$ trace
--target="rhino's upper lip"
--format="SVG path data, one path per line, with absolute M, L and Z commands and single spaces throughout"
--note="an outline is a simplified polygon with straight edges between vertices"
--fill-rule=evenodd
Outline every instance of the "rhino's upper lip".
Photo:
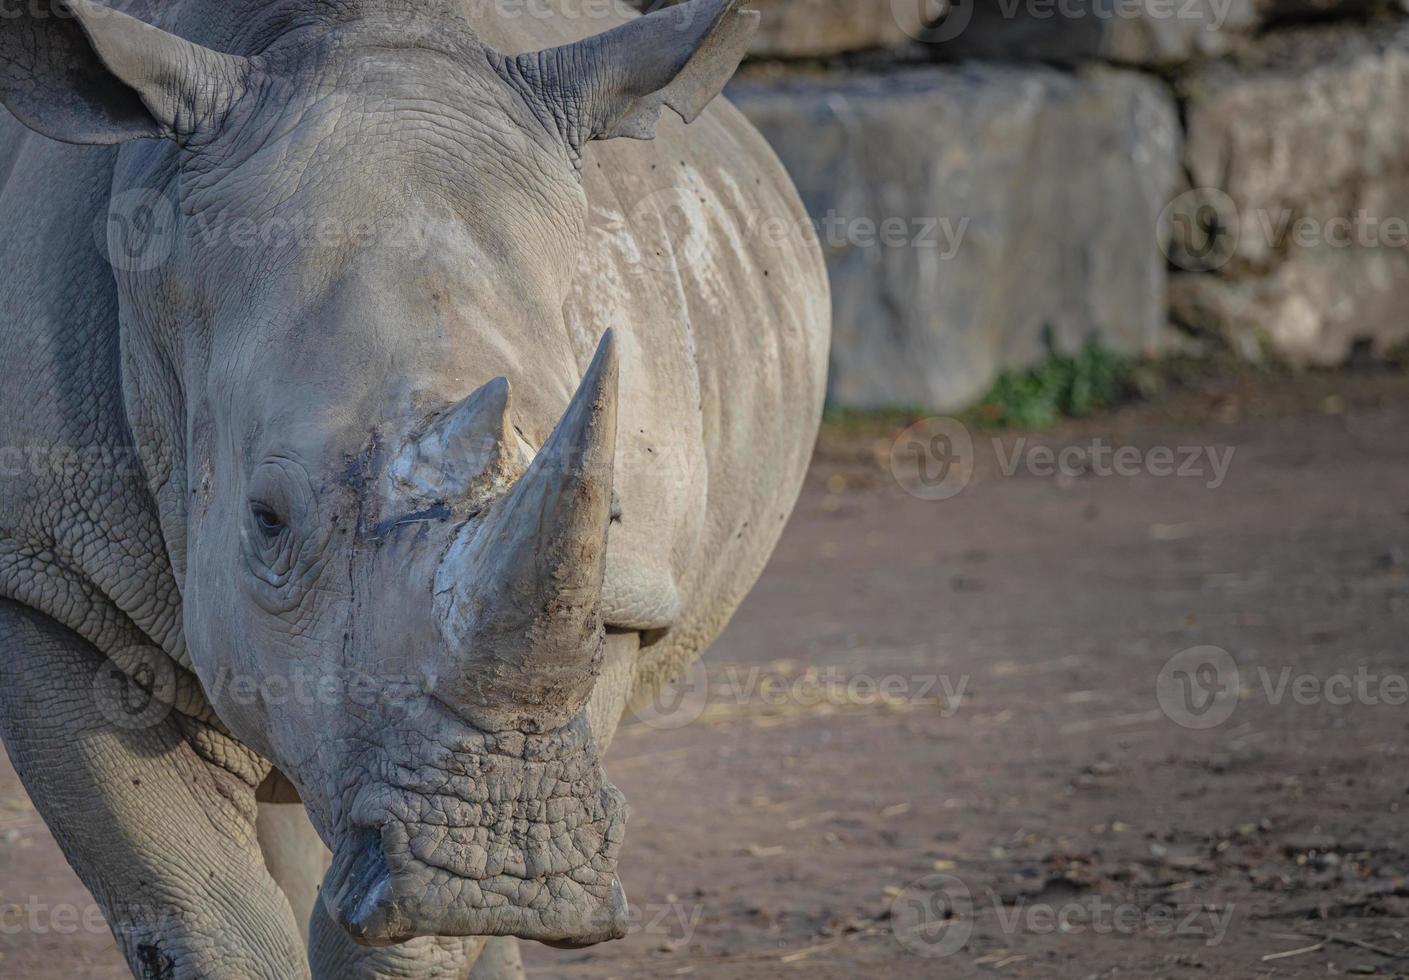
M 424 899 L 399 893 L 398 886 L 377 846 L 371 846 L 336 861 L 321 894 L 326 909 L 359 944 L 374 946 L 392 945 L 420 936 L 512 936 L 566 948 L 579 948 L 625 936 L 629 921 L 624 891 L 614 873 L 604 878 L 601 894 L 592 894 L 581 888 L 561 888 L 545 902 L 532 906 L 504 901 L 494 905 Z M 535 892 L 546 895 L 555 891 L 551 884 L 545 884 Z M 569 877 L 559 876 L 559 885 L 574 884 Z
M 399 845 L 399 858 L 388 855 L 387 836 L 406 837 L 364 827 L 347 834 L 330 870 L 322 892 L 327 908 L 357 942 L 369 945 L 395 944 L 420 935 L 510 935 L 575 949 L 624 936 L 628 922 L 625 896 L 615 872 L 615 854 L 621 838 L 620 821 L 625 818 L 619 811 L 609 818 L 612 825 L 600 838 L 601 847 L 573 869 L 529 878 L 506 869 L 474 878 L 424 862 Z
M 559 875 L 570 875 L 602 856 L 613 858 L 624 833 L 626 808 L 624 796 L 612 784 L 604 782 L 588 797 L 559 797 L 570 812 L 552 820 L 517 812 L 506 815 L 503 808 L 509 800 L 491 807 L 465 803 L 472 813 L 489 811 L 490 819 L 453 821 L 456 805 L 464 802 L 455 797 L 387 786 L 375 787 L 362 795 L 350 828 L 354 836 L 373 833 L 394 865 L 403 860 L 468 881 L 516 878 L 529 881 Z M 581 860 L 570 865 L 552 859 L 561 849 L 550 845 L 564 834 L 573 835 L 573 843 L 590 845 L 578 851 Z M 479 865 L 467 863 L 453 853 L 459 847 L 487 851 Z M 519 801 L 519 808 L 535 809 L 540 800 Z M 423 816 L 417 809 L 426 800 L 437 801 Z M 506 819 L 514 824 L 511 840 L 502 827 Z M 535 828 L 555 826 L 553 833 L 535 834 Z M 554 851 L 550 857 L 537 853 L 544 848 Z M 534 865 L 551 864 L 551 869 L 535 869 Z M 484 841 L 467 840 L 468 835 Z
M 509 935 L 572 946 L 588 945 L 625 935 L 627 904 L 615 871 L 626 818 L 625 798 L 603 775 L 589 730 L 580 725 L 542 736 L 460 730 L 453 740 L 437 740 L 438 751 L 426 755 L 427 742 L 414 735 L 398 746 L 378 746 L 345 814 L 344 830 L 324 891 L 331 910 L 353 937 L 364 943 L 398 942 L 416 935 Z M 422 750 L 416 764 L 398 764 L 387 749 L 414 746 Z

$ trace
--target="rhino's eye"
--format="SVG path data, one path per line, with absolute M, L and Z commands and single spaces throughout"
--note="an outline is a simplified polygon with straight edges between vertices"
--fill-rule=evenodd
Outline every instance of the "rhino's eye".
M 263 504 L 253 503 L 251 507 L 251 512 L 258 530 L 269 539 L 277 537 L 285 530 L 285 522 L 274 510 Z

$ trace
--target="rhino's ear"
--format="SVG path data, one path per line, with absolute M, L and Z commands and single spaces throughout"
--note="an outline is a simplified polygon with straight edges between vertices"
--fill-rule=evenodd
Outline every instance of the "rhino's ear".
M 162 137 L 181 140 L 215 127 L 245 87 L 250 73 L 247 59 L 211 51 L 90 0 L 29 0 L 0 15 L 0 100 L 23 124 L 51 138 L 79 144 L 113 144 L 136 139 Z
M 759 14 L 741 9 L 744 0 L 691 0 L 644 16 L 602 34 L 569 45 L 528 54 L 492 57 L 497 69 L 521 92 L 542 119 L 557 127 L 576 153 L 590 140 L 622 137 L 653 139 L 663 105 L 670 107 L 687 123 L 693 122 L 722 90 L 745 55 L 759 22 Z

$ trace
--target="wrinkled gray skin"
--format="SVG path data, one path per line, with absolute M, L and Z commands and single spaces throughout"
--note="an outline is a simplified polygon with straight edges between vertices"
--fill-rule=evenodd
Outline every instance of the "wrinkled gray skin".
M 762 568 L 799 490 L 821 406 L 830 308 L 822 263 L 788 179 L 759 136 L 717 94 L 746 48 L 755 20 L 732 0 L 699 0 L 640 20 L 624 7 L 606 21 L 528 15 L 522 6 L 435 0 L 186 0 L 126 6 L 142 23 L 72 0 L 48 18 L 41 0 L 4 6 L 0 43 L 0 201 L 0 729 L 29 793 L 107 916 L 135 975 L 165 978 L 518 976 L 515 937 L 573 946 L 622 936 L 627 913 L 616 865 L 625 811 L 599 760 L 624 709 L 682 670 L 716 637 Z

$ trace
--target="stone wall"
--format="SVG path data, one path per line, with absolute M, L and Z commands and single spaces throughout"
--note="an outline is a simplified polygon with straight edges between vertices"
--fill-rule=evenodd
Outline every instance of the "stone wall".
M 836 312 L 830 400 L 851 407 L 921 406 L 944 411 L 959 409 L 981 397 L 1000 369 L 1029 366 L 1048 357 L 1048 344 L 1073 352 L 1094 335 L 1120 350 L 1157 351 L 1165 324 L 1165 272 L 1155 247 L 1157 221 L 1176 184 L 1179 136 L 1175 108 L 1157 85 L 1134 73 L 1103 70 L 1080 77 L 1047 69 L 978 64 L 960 68 L 909 68 L 892 72 L 738 85 L 729 94 L 772 142 L 800 187 L 828 255 Z
M 1191 329 L 1221 336 L 1251 359 L 1267 354 L 1298 365 L 1336 366 L 1358 347 L 1383 352 L 1409 338 L 1409 27 L 1394 25 L 1304 28 L 1269 38 L 1245 58 L 1200 67 L 1187 78 L 1189 143 L 1185 161 L 1192 187 L 1217 189 L 1186 196 L 1217 216 L 1217 235 L 1203 243 L 1204 257 L 1182 237 L 1198 222 L 1181 220 L 1172 255 L 1184 269 L 1173 278 L 1171 297 L 1173 319 Z
M 1409 115 L 1409 22 L 1390 0 L 951 0 L 943 17 L 940 0 L 754 0 L 765 16 L 754 58 L 729 93 L 774 144 L 818 223 L 834 283 L 836 330 L 830 391 L 833 403 L 855 407 L 904 406 L 950 411 L 979 398 L 1001 369 L 1023 367 L 1090 341 L 1138 355 L 1188 347 L 1188 335 L 1227 345 L 1250 359 L 1274 358 L 1298 365 L 1332 365 L 1409 341 Z
M 909 40 L 893 14 L 888 0 L 871 0 L 865 3 L 854 0 L 757 0 L 751 5 L 763 13 L 764 19 L 754 46 L 755 57 L 764 58 L 813 58 L 844 54 L 848 52 L 897 46 Z

